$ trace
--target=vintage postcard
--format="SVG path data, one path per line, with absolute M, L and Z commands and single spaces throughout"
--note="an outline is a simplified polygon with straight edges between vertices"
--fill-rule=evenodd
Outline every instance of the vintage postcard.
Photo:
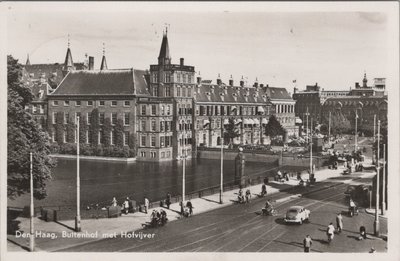
M 1 255 L 5 260 L 55 258 L 83 258 L 108 259 L 108 253 L 118 254 L 118 258 L 218 259 L 269 258 L 284 260 L 291 258 L 308 259 L 335 258 L 354 259 L 358 255 L 369 260 L 399 260 L 398 146 L 399 116 L 399 2 L 284 2 L 72 2 L 2 2 L 2 105 L 2 139 L 1 214 Z

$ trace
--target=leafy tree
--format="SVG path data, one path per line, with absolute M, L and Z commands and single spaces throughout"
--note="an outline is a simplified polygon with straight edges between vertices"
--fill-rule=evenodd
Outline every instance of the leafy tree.
M 228 147 L 234 146 L 233 145 L 233 139 L 240 136 L 239 130 L 237 126 L 236 127 L 235 122 L 233 118 L 229 118 L 228 124 L 224 126 L 224 144 L 226 140 L 227 142 L 228 140 Z
M 124 131 L 124 124 L 122 119 L 117 119 L 116 125 L 114 129 L 115 131 L 115 145 L 122 148 L 124 145 L 123 137 Z
M 103 133 L 102 137 L 103 141 L 103 145 L 106 147 L 109 147 L 111 144 L 111 135 L 112 127 L 110 117 L 109 119 L 108 117 L 104 119 L 103 129 Z
M 8 143 L 7 144 L 7 194 L 8 198 L 13 199 L 21 195 L 30 191 L 30 152 L 32 152 L 33 158 L 33 166 L 34 198 L 41 199 L 46 196 L 46 183 L 51 177 L 51 169 L 55 166 L 56 162 L 49 156 L 50 152 L 49 135 L 41 129 L 30 113 L 24 110 L 24 107 L 31 102 L 33 96 L 29 88 L 25 87 L 21 81 L 22 70 L 18 61 L 11 56 L 7 56 L 7 78 L 8 88 L 7 101 L 8 105 L 7 110 L 8 117 L 7 128 Z
M 88 129 L 87 120 L 85 116 L 81 116 L 79 119 L 79 138 L 80 144 L 85 144 L 87 142 L 86 137 L 86 132 Z
M 351 129 L 351 124 L 349 120 L 345 117 L 341 111 L 335 111 L 335 112 L 331 114 L 331 128 L 332 134 L 340 134 L 349 132 Z
M 90 143 L 93 145 L 91 146 L 96 146 L 98 143 L 99 131 L 100 127 L 99 122 L 99 112 L 97 108 L 96 108 L 91 111 L 90 127 Z
M 57 112 L 56 115 L 56 124 L 55 128 L 56 132 L 56 142 L 60 145 L 62 145 L 64 142 L 64 116 L 63 112 Z
M 272 138 L 276 137 L 277 136 L 283 136 L 285 135 L 285 131 L 281 124 L 280 123 L 276 118 L 275 115 L 271 115 L 269 119 L 269 121 L 265 128 L 265 135 L 269 136 Z
M 66 128 L 67 128 L 67 142 L 70 143 L 75 143 L 75 131 L 76 131 L 74 122 L 73 121 L 69 121 Z

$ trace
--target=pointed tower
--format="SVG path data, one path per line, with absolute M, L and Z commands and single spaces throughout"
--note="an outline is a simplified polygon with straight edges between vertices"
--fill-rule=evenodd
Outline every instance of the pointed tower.
M 364 73 L 363 83 L 363 87 L 367 87 L 367 82 L 366 73 Z
M 106 70 L 108 69 L 105 55 L 105 45 L 103 42 L 103 55 L 101 63 L 100 70 Z
M 70 48 L 70 39 L 68 34 L 68 46 L 65 60 L 63 68 L 64 77 L 68 71 L 75 70 L 75 69 L 74 65 Z
M 31 65 L 29 57 L 29 54 L 27 54 L 26 66 L 27 65 Z
M 158 64 L 161 65 L 167 65 L 171 63 L 171 59 L 169 51 L 168 39 L 167 36 L 168 30 L 167 27 L 165 33 L 163 33 L 163 37 L 160 51 L 158 59 Z

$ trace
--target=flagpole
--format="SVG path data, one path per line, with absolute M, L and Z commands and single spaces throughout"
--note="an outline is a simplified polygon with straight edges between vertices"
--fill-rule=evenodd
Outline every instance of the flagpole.
M 33 159 L 32 152 L 30 152 L 30 242 L 30 252 L 36 251 L 35 250 L 35 244 L 34 225 L 33 219 L 34 217 L 34 210 L 33 191 Z
M 357 132 L 357 122 L 358 116 L 357 111 L 356 109 L 355 122 L 355 151 L 357 151 L 357 135 L 358 137 Z
M 77 190 L 76 189 L 77 197 L 77 205 L 75 221 L 75 230 L 76 232 L 80 232 L 81 230 L 81 225 L 80 206 L 80 154 L 79 149 L 80 151 L 79 142 L 80 144 L 79 135 L 79 117 L 80 119 L 79 115 L 76 120 L 77 122 L 77 132 L 76 130 L 77 138 L 77 178 L 76 182 Z

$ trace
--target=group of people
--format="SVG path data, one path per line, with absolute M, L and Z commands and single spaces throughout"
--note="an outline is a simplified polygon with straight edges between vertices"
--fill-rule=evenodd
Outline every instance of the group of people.
M 285 181 L 289 181 L 289 177 L 287 172 L 285 171 L 282 175 L 282 173 L 279 169 L 275 177 L 276 182 L 277 181 L 283 182 Z
M 242 189 L 243 188 L 240 188 L 238 194 L 238 202 L 241 203 L 250 203 L 251 198 L 251 194 L 250 189 L 247 189 L 244 195 Z M 266 193 L 266 186 L 265 188 L 265 195 Z
M 150 222 L 151 226 L 155 227 L 160 225 L 164 225 L 167 221 L 167 213 L 163 210 L 165 209 L 160 209 L 162 210 L 153 210 L 150 217 Z
M 181 210 L 180 212 L 181 216 L 188 217 L 192 215 L 193 215 L 193 208 L 194 208 L 191 201 L 189 200 L 186 204 L 186 206 L 181 200 L 180 204 Z
M 121 207 L 121 212 L 127 214 L 134 211 L 133 207 L 133 203 L 132 202 L 129 198 L 130 197 L 126 197 L 126 198 L 122 204 Z M 118 203 L 116 198 L 114 196 L 111 203 L 111 206 L 115 207 L 118 206 Z

